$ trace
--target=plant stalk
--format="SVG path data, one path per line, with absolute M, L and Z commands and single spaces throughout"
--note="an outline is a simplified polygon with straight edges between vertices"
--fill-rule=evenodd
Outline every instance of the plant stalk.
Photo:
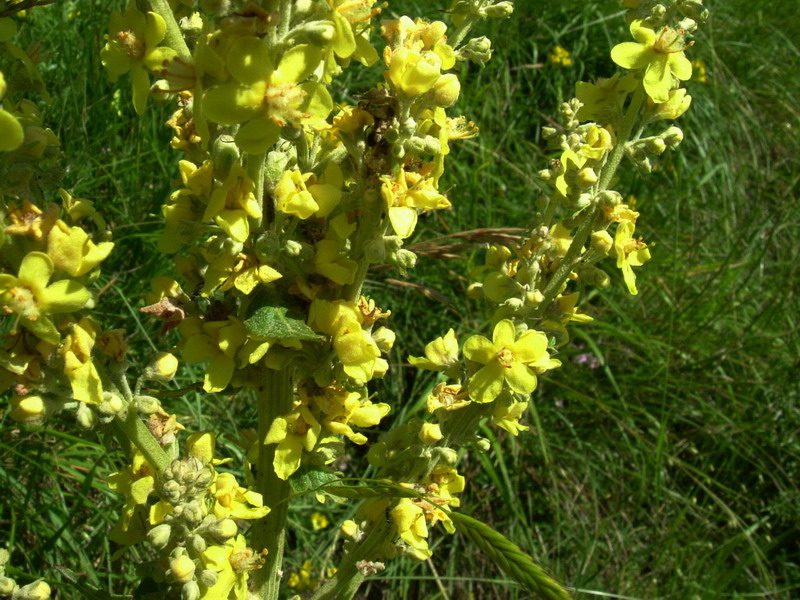
M 180 59 L 190 64 L 193 62 L 191 53 L 175 18 L 172 10 L 166 0 L 148 0 L 151 10 L 163 18 L 166 24 L 165 41 L 167 46 L 176 51 Z
M 255 523 L 252 528 L 252 544 L 257 551 L 267 549 L 266 562 L 262 568 L 252 573 L 251 580 L 254 584 L 254 597 L 260 600 L 277 600 L 280 588 L 280 575 L 284 550 L 286 525 L 289 505 L 288 500 L 291 491 L 289 482 L 279 478 L 275 472 L 273 464 L 277 444 L 264 445 L 263 442 L 275 418 L 291 412 L 293 393 L 293 379 L 289 370 L 285 369 L 280 371 L 267 370 L 264 381 L 258 395 L 258 440 L 259 448 L 256 475 L 256 491 L 262 494 L 265 502 L 272 509 L 269 514 Z
M 167 454 L 140 418 L 134 405 L 130 404 L 124 417 L 118 415 L 116 422 L 119 428 L 131 442 L 144 456 L 151 465 L 155 468 L 158 473 L 162 473 L 169 465 L 170 461 Z

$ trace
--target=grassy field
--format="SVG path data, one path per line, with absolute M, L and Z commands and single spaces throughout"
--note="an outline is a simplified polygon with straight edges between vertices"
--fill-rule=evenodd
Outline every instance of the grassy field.
M 532 430 L 514 439 L 487 428 L 491 451 L 467 453 L 462 464 L 468 483 L 462 507 L 520 544 L 581 598 L 665 599 L 790 598 L 800 596 L 800 363 L 798 280 L 800 218 L 797 207 L 800 172 L 799 50 L 800 23 L 791 2 L 772 0 L 706 0 L 713 15 L 690 54 L 706 64 L 707 81 L 688 81 L 693 108 L 680 122 L 687 139 L 677 153 L 663 156 L 656 173 L 644 179 L 628 167 L 616 189 L 636 198 L 642 235 L 656 243 L 652 260 L 639 273 L 639 295 L 631 298 L 616 275 L 610 288 L 591 292 L 585 308 L 596 320 L 575 329 L 573 342 L 560 357 L 565 365 L 540 384 L 528 420 Z M 514 18 L 485 28 L 497 51 L 486 69 L 468 68 L 458 108 L 481 128 L 481 137 L 458 145 L 443 183 L 455 208 L 421 227 L 411 243 L 434 240 L 458 257 L 444 260 L 422 259 L 404 284 L 394 271 L 372 274 L 367 292 L 395 313 L 392 326 L 398 333 L 391 374 L 375 391 L 395 407 L 386 426 L 411 416 L 434 379 L 405 365 L 405 358 L 451 326 L 462 336 L 485 327 L 484 313 L 464 296 L 470 269 L 481 260 L 481 247 L 446 236 L 481 227 L 525 226 L 540 190 L 535 173 L 547 164 L 540 129 L 557 117 L 557 104 L 571 96 L 576 80 L 613 73 L 608 49 L 628 37 L 619 4 L 611 0 L 518 1 Z M 108 84 L 97 54 L 105 28 L 108 1 L 73 0 L 39 11 L 25 35 L 44 42 L 49 53 L 44 74 L 55 100 L 47 119 L 63 143 L 67 170 L 64 186 L 97 203 L 112 223 L 117 250 L 103 277 L 109 285 L 100 302 L 102 318 L 135 334 L 132 351 L 145 357 L 162 344 L 154 325 L 138 321 L 148 278 L 170 267 L 155 251 L 159 208 L 177 174 L 162 106 L 138 121 L 127 101 L 130 83 Z M 105 539 L 121 501 L 103 481 L 123 460 L 115 440 L 78 434 L 70 420 L 55 420 L 39 431 L 21 431 L 9 418 L 0 416 L 0 542 L 14 545 L 16 567 L 61 582 L 58 599 L 107 598 L 110 593 L 130 593 L 136 573 L 121 566 L 136 564 L 145 547 L 121 552 Z M 432 562 L 397 561 L 364 588 L 363 599 L 528 599 L 463 537 L 436 534 Z M 196 394 L 170 402 L 189 428 L 222 427 L 231 435 L 222 443 L 226 452 L 239 457 L 234 424 L 252 425 L 256 413 L 244 394 L 223 402 Z M 321 509 L 333 523 L 347 517 L 348 505 L 316 507 L 309 503 L 293 507 L 288 562 L 295 568 L 308 559 L 321 570 L 335 527 L 312 530 L 310 512 Z M 443 3 L 397 2 L 385 9 L 440 18 Z M 571 52 L 571 66 L 552 65 L 547 57 L 556 45 Z M 353 449 L 351 469 L 358 473 L 364 455 Z M 338 91 L 345 97 L 360 84 L 351 80 Z

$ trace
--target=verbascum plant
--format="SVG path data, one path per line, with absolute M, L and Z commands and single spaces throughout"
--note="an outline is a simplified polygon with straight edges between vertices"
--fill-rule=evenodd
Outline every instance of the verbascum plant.
M 684 114 L 692 101 L 679 83 L 691 78 L 690 37 L 707 13 L 696 0 L 626 1 L 632 39 L 614 46 L 610 58 L 625 71 L 606 79 L 577 83 L 576 96 L 561 107 L 562 125 L 544 130 L 556 157 L 539 174 L 552 191 L 538 202 L 528 234 L 516 245 L 490 245 L 483 265 L 471 274 L 470 297 L 485 301 L 489 331 L 458 340 L 453 329 L 433 340 L 410 363 L 442 375 L 427 401 L 427 413 L 397 424 L 373 444 L 366 435 L 390 413 L 396 399 L 374 397 L 370 384 L 390 369 L 386 358 L 398 335 L 389 328 L 391 311 L 363 294 L 368 269 L 388 263 L 404 275 L 418 260 L 404 245 L 426 213 L 450 208 L 454 201 L 438 189 L 452 143 L 478 134 L 469 117 L 451 114 L 461 88 L 455 69 L 466 60 L 482 64 L 491 59 L 491 41 L 469 34 L 483 19 L 512 17 L 512 2 L 456 0 L 446 13 L 452 24 L 416 18 L 380 19 L 383 6 L 374 0 L 148 1 L 113 14 L 100 56 L 112 80 L 130 76 L 134 109 L 141 115 L 152 99 L 175 102 L 171 147 L 181 154 L 178 183 L 163 205 L 164 228 L 157 250 L 174 257 L 174 275 L 153 278 L 144 312 L 178 335 L 145 365 L 130 364 L 125 332 L 106 329 L 95 313 L 97 270 L 115 246 L 94 204 L 58 189 L 58 140 L 42 124 L 28 91 L 47 97 L 33 63 L 15 44 L 14 2 L 3 2 L 0 41 L 4 46 L 0 118 L 0 219 L 0 303 L 6 314 L 0 350 L 0 385 L 12 391 L 10 416 L 24 424 L 37 425 L 56 411 L 71 410 L 83 428 L 117 427 L 130 442 L 130 463 L 107 481 L 125 500 L 110 539 L 122 545 L 149 543 L 155 555 L 146 572 L 161 596 L 187 600 L 270 599 L 295 591 L 315 600 L 353 598 L 365 576 L 379 573 L 390 559 L 427 560 L 437 525 L 450 535 L 460 528 L 510 576 L 542 598 L 565 598 L 568 594 L 511 541 L 458 511 L 466 482 L 457 467 L 464 446 L 487 449 L 478 429 L 484 420 L 516 436 L 539 379 L 560 366 L 557 353 L 569 340 L 571 323 L 592 320 L 578 308 L 588 286 L 608 286 L 612 279 L 598 264 L 610 257 L 630 294 L 637 294 L 636 270 L 650 260 L 650 247 L 636 235 L 637 213 L 612 186 L 624 161 L 647 174 L 655 157 L 680 145 L 684 134 L 668 122 Z M 240 388 L 258 409 L 257 430 L 241 430 L 247 455 L 240 479 L 219 468 L 215 432 L 185 433 L 179 419 L 162 408 L 156 387 L 173 379 L 182 364 L 202 364 L 200 387 L 208 396 Z M 288 511 L 297 494 L 362 501 L 341 528 L 344 545 L 340 564 L 321 580 L 304 567 L 290 574 L 283 566 Z M 382 66 L 382 80 L 350 106 L 330 92 L 347 69 Z M 367 446 L 375 478 L 346 478 L 335 467 L 349 443 Z M 47 597 L 43 581 L 22 588 L 2 577 L 0 594 L 17 598 Z

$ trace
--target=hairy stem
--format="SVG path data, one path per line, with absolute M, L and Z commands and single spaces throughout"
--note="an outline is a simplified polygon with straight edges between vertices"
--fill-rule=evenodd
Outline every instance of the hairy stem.
M 163 18 L 166 24 L 165 41 L 166 45 L 175 50 L 180 58 L 184 61 L 190 63 L 192 62 L 192 56 L 178 25 L 171 8 L 166 0 L 148 0 L 151 10 Z
M 336 574 L 313 595 L 309 600 L 350 600 L 355 594 L 363 581 L 365 576 L 357 566 L 362 561 L 376 560 L 380 548 L 385 541 L 393 536 L 393 526 L 383 520 L 375 524 L 365 539 L 357 545 L 344 557 L 337 570 Z
M 267 370 L 264 381 L 258 395 L 258 441 L 259 447 L 256 476 L 256 490 L 263 495 L 265 502 L 272 510 L 268 515 L 255 523 L 252 528 L 252 542 L 256 551 L 267 549 L 266 562 L 262 568 L 253 572 L 251 579 L 254 583 L 254 596 L 260 600 L 277 600 L 280 588 L 280 575 L 284 548 L 290 489 L 289 482 L 279 478 L 275 472 L 273 463 L 277 446 L 275 444 L 263 445 L 264 440 L 275 418 L 289 413 L 292 405 L 293 383 L 290 372 L 286 369 L 279 371 Z
M 144 456 L 151 465 L 155 468 L 158 473 L 162 473 L 169 465 L 170 461 L 167 454 L 147 427 L 139 417 L 135 406 L 129 405 L 126 415 L 117 417 L 116 422 L 119 428 L 131 442 Z

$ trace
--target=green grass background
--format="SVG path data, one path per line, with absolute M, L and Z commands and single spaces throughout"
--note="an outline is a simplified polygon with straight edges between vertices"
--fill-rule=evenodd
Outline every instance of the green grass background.
M 677 153 L 663 156 L 654 175 L 643 178 L 627 169 L 617 189 L 636 197 L 641 215 L 637 230 L 656 244 L 651 261 L 639 271 L 639 297 L 628 296 L 616 272 L 610 289 L 593 291 L 585 300 L 595 322 L 574 328 L 572 344 L 561 354 L 564 366 L 541 383 L 527 418 L 532 430 L 516 439 L 486 428 L 491 451 L 466 453 L 461 467 L 468 480 L 462 508 L 519 543 L 581 598 L 666 599 L 791 598 L 800 596 L 800 409 L 798 389 L 798 183 L 800 176 L 798 45 L 800 26 L 793 3 L 776 0 L 707 0 L 713 19 L 700 31 L 690 57 L 705 60 L 709 81 L 686 83 L 695 101 L 680 123 L 687 138 Z M 176 176 L 177 155 L 166 146 L 171 133 L 162 125 L 170 107 L 158 107 L 137 120 L 128 101 L 129 81 L 109 85 L 98 58 L 110 3 L 98 0 L 63 1 L 36 14 L 24 28 L 27 41 L 41 40 L 48 53 L 41 69 L 55 100 L 46 117 L 64 145 L 67 189 L 96 202 L 113 226 L 117 247 L 104 272 L 100 311 L 107 325 L 125 327 L 133 335 L 132 350 L 143 359 L 162 346 L 156 327 L 137 316 L 151 276 L 168 271 L 169 263 L 155 252 L 159 207 Z M 481 137 L 458 144 L 443 182 L 455 208 L 425 221 L 412 243 L 480 227 L 525 226 L 540 192 L 535 175 L 548 159 L 540 133 L 579 79 L 612 74 L 609 47 L 628 38 L 619 4 L 611 0 L 518 1 L 514 18 L 481 27 L 496 49 L 487 68 L 465 67 L 459 110 L 481 127 Z M 58 599 L 102 598 L 130 592 L 148 548 L 121 551 L 105 538 L 122 501 L 103 482 L 125 460 L 110 434 L 80 434 L 68 419 L 56 419 L 38 431 L 21 430 L 6 416 L 0 416 L 0 542 L 12 545 L 15 574 L 43 574 L 58 587 Z M 374 272 L 366 289 L 382 306 L 393 309 L 392 325 L 399 335 L 390 374 L 376 389 L 394 408 L 385 428 L 417 411 L 434 379 L 405 365 L 405 357 L 451 326 L 462 336 L 485 328 L 485 313 L 465 297 L 469 270 L 480 261 L 480 247 L 468 244 L 448 248 L 456 257 L 439 260 L 422 257 L 407 281 L 422 287 L 398 286 L 395 272 Z M 529 599 L 458 533 L 453 537 L 433 532 L 434 558 L 428 562 L 396 561 L 363 589 L 363 599 Z M 192 429 L 211 427 L 227 431 L 222 451 L 240 459 L 234 426 L 253 426 L 256 412 L 245 393 L 222 399 L 193 395 L 165 402 Z M 349 506 L 319 506 L 301 502 L 292 508 L 287 570 L 309 558 L 318 569 L 331 562 L 325 546 L 334 539 L 334 527 L 313 532 L 309 514 L 320 509 L 334 522 L 347 517 Z M 385 10 L 441 18 L 444 3 L 397 1 Z M 572 52 L 573 64 L 565 68 L 549 65 L 546 54 L 557 44 Z M 337 92 L 346 100 L 376 73 L 346 80 Z M 364 452 L 353 448 L 348 473 L 361 473 Z

